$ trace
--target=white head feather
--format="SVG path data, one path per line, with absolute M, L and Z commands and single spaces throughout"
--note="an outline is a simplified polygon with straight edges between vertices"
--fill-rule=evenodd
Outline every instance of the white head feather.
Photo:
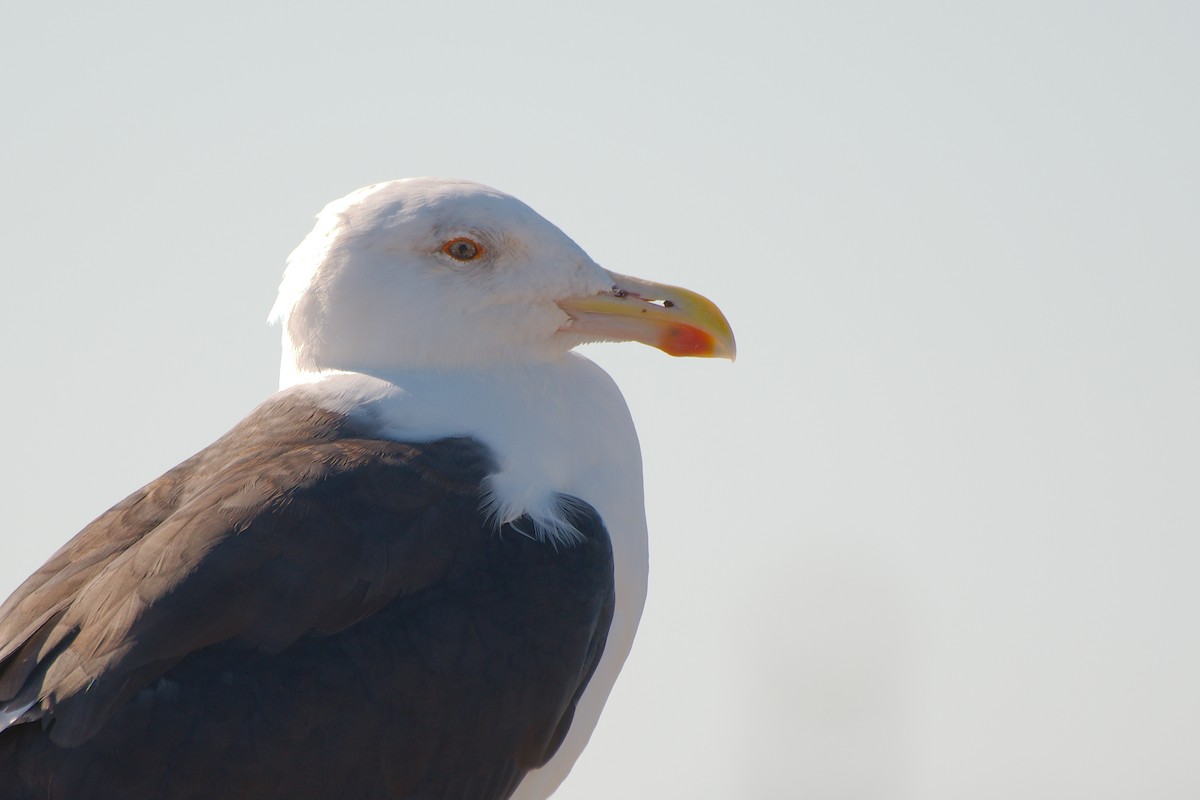
M 555 334 L 568 318 L 554 300 L 607 291 L 614 279 L 564 233 L 516 198 L 473 182 L 418 178 L 369 185 L 325 206 L 313 230 L 291 255 L 271 318 L 284 324 L 285 348 L 284 371 L 348 370 L 376 374 L 380 369 L 455 368 L 560 359 L 579 340 Z M 478 259 L 463 262 L 443 252 L 444 244 L 459 237 L 469 239 L 483 247 Z

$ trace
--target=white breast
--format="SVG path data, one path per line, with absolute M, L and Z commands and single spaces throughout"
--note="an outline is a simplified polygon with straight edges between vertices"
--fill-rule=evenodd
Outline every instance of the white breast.
M 518 800 L 538 800 L 549 796 L 562 781 L 586 745 L 618 673 L 631 648 L 646 597 L 648 554 L 640 450 L 630 414 L 618 387 L 604 371 L 584 357 L 573 354 L 549 363 L 456 371 L 414 370 L 373 377 L 355 373 L 333 372 L 296 376 L 321 406 L 368 424 L 382 437 L 408 441 L 426 441 L 449 436 L 472 436 L 492 448 L 499 468 L 490 478 L 491 509 L 505 522 L 529 513 L 545 536 L 561 535 L 562 521 L 555 498 L 559 493 L 578 497 L 597 509 L 612 539 L 617 597 L 615 614 L 603 658 L 581 700 L 570 731 L 558 753 L 547 766 L 527 776 L 514 796 Z

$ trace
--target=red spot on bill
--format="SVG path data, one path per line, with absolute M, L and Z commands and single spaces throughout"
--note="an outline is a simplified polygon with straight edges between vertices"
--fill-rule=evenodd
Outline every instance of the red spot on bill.
M 662 350 L 672 356 L 700 356 L 711 355 L 715 349 L 715 340 L 711 335 L 699 329 L 684 325 L 677 325 L 668 328 L 657 346 Z

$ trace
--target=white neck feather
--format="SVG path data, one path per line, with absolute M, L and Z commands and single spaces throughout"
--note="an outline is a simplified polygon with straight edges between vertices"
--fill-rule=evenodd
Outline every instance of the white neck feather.
M 495 453 L 498 470 L 490 479 L 489 508 L 503 524 L 527 514 L 534 519 L 543 538 L 571 537 L 570 525 L 562 519 L 556 496 L 565 493 L 591 503 L 605 518 L 633 506 L 640 515 L 643 501 L 639 446 L 629 411 L 615 383 L 604 371 L 582 356 L 571 354 L 551 362 L 464 370 L 397 370 L 373 376 L 341 371 L 310 373 L 297 371 L 285 378 L 284 387 L 304 385 L 324 407 L 365 423 L 381 437 L 419 442 L 450 436 L 475 436 Z

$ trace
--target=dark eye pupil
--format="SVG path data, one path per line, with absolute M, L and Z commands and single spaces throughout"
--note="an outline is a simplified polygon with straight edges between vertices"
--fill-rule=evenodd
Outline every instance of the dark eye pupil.
M 453 257 L 460 260 L 469 260 L 475 257 L 477 253 L 477 249 L 475 245 L 468 241 L 460 241 L 452 243 L 449 250 L 449 254 Z

